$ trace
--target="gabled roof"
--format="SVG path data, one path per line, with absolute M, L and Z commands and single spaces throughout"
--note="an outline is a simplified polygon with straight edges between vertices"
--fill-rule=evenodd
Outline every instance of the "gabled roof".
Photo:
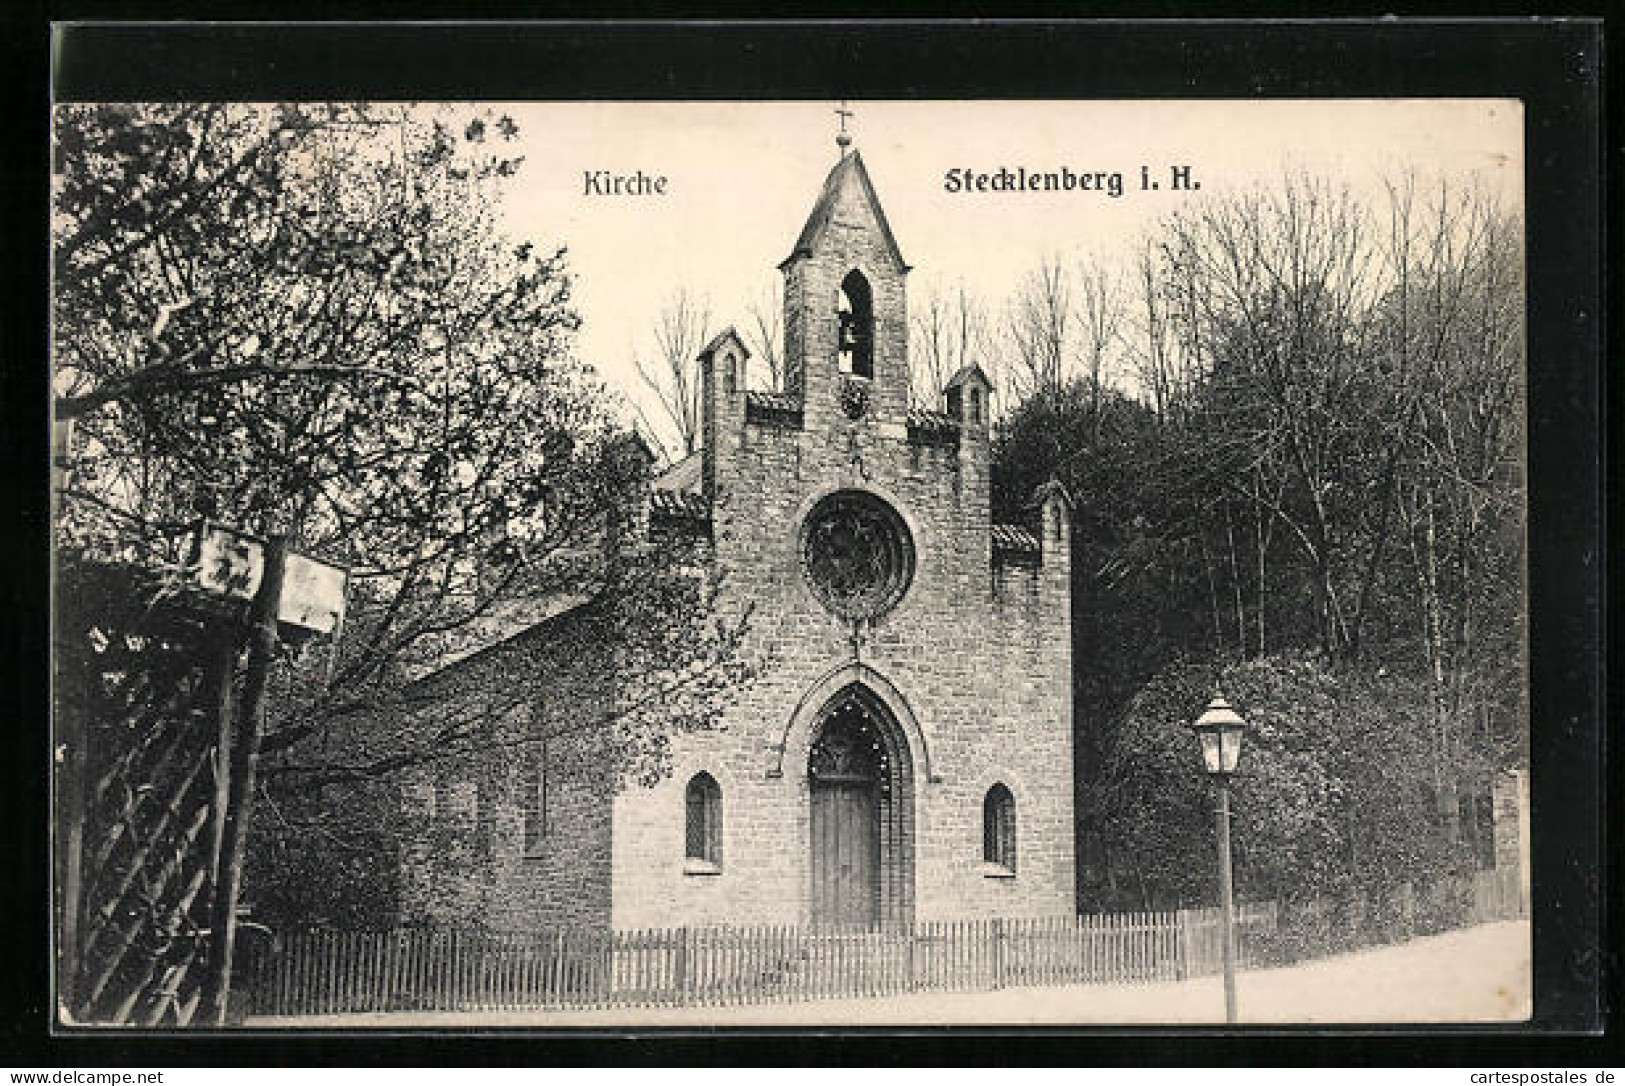
M 652 489 L 650 493 L 650 513 L 664 517 L 703 521 L 710 520 L 710 506 L 702 494 L 694 491 L 680 490 Z
M 992 389 L 992 381 L 982 369 L 979 364 L 972 363 L 957 370 L 944 385 L 944 389 L 950 389 L 964 384 L 974 378 L 979 380 L 987 388 Z
M 448 635 L 446 647 L 434 661 L 412 669 L 407 678 L 411 684 L 423 683 L 436 675 L 552 623 L 564 621 L 592 601 L 591 591 L 549 593 L 536 596 L 522 595 L 491 607 L 488 612 Z M 663 517 L 695 521 L 709 521 L 710 505 L 701 492 L 702 453 L 696 450 L 650 480 L 649 512 Z M 634 435 L 628 440 L 645 455 L 653 457 L 642 437 Z
M 906 271 L 910 268 L 902 255 L 859 152 L 854 150 L 842 157 L 826 178 L 820 194 L 789 256 L 779 265 L 781 269 L 797 257 L 811 254 L 831 221 L 838 198 L 844 186 L 850 182 L 857 183 L 868 202 L 889 251 L 901 270 Z
M 651 480 L 651 489 L 670 491 L 698 491 L 701 483 L 702 455 L 700 451 L 696 450 L 675 463 L 658 476 Z
M 800 413 L 803 407 L 801 399 L 792 393 L 758 390 L 751 390 L 746 393 L 747 404 L 763 411 L 786 413 Z
M 695 521 L 709 521 L 711 513 L 710 504 L 702 492 L 702 475 L 703 461 L 702 452 L 697 450 L 675 464 L 650 482 L 649 509 L 651 514 L 663 517 Z
M 408 686 L 418 686 L 438 675 L 525 635 L 557 622 L 565 621 L 590 603 L 593 595 L 589 592 L 560 592 L 537 597 L 512 599 L 492 608 L 487 614 L 467 623 L 452 635 L 454 642 L 431 662 L 409 668 L 405 676 Z
M 733 340 L 742 357 L 748 359 L 751 355 L 749 348 L 737 333 L 734 327 L 730 325 L 714 337 L 698 354 L 697 358 L 702 361 L 711 356 L 728 340 Z

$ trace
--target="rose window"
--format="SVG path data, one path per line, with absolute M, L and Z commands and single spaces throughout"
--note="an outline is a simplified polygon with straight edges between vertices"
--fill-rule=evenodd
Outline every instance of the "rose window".
M 908 529 L 894 509 L 870 494 L 847 490 L 822 499 L 809 516 L 803 534 L 803 556 L 806 573 L 816 595 L 827 608 L 847 619 L 873 618 L 895 606 L 905 592 L 913 575 L 914 553 Z

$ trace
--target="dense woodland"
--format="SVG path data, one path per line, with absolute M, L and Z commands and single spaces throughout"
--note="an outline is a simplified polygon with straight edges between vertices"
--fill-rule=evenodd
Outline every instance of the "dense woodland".
M 1312 177 L 1289 176 L 1251 193 L 1189 203 L 1120 262 L 1044 257 L 1005 299 L 940 288 L 912 297 L 911 368 L 925 403 L 959 365 L 981 362 L 1002 389 L 994 497 L 1000 519 L 1022 518 L 1034 486 L 1058 478 L 1075 503 L 1074 613 L 1082 905 L 1155 907 L 1211 900 L 1211 818 L 1187 725 L 1218 684 L 1254 724 L 1237 795 L 1238 884 L 1244 897 L 1322 892 L 1480 862 L 1490 776 L 1525 758 L 1522 241 L 1519 217 L 1471 186 L 1401 177 L 1370 199 Z M 53 218 L 56 416 L 76 421 L 56 526 L 60 595 L 98 645 L 116 641 L 125 662 L 82 677 L 104 705 L 131 705 L 155 610 L 183 604 L 188 531 L 200 518 L 220 519 L 351 568 L 349 610 L 340 636 L 283 649 L 274 672 L 249 885 L 266 918 L 285 924 L 381 922 L 393 841 L 386 816 L 393 773 L 480 743 L 480 720 L 461 714 L 386 752 L 333 739 L 358 722 L 414 713 L 412 677 L 528 599 L 582 589 L 626 615 L 652 695 L 635 719 L 607 720 L 629 779 L 657 771 L 665 734 L 708 725 L 750 668 L 736 653 L 746 621 L 715 622 L 703 598 L 673 595 L 657 563 L 603 562 L 599 540 L 646 465 L 615 400 L 575 351 L 568 256 L 502 237 L 495 224 L 502 191 L 523 177 L 509 117 L 467 109 L 102 105 L 58 110 Z M 636 367 L 677 453 L 695 443 L 693 356 L 714 329 L 704 295 L 677 290 Z M 771 298 L 732 305 L 768 386 L 779 379 L 781 329 Z M 139 570 L 121 607 L 106 606 L 108 567 Z M 133 710 L 105 726 L 132 733 L 144 717 Z M 85 659 L 83 646 L 58 645 L 59 661 Z
M 1211 823 L 1186 725 L 1217 687 L 1241 706 L 1254 726 L 1238 788 L 1236 835 L 1240 892 L 1256 897 L 1380 887 L 1423 872 L 1486 863 L 1490 779 L 1525 760 L 1524 373 L 1521 221 L 1473 187 L 1400 179 L 1371 201 L 1312 177 L 1288 176 L 1264 190 L 1197 203 L 1160 224 L 1128 268 L 1043 262 L 1021 286 L 1001 317 L 950 320 L 949 328 L 992 328 L 1006 387 L 1017 391 L 997 434 L 996 503 L 1014 517 L 1037 482 L 1059 477 L 1075 500 L 1074 602 L 1083 901 L 1156 906 L 1211 898 Z M 976 305 L 961 296 L 927 302 L 921 322 Z

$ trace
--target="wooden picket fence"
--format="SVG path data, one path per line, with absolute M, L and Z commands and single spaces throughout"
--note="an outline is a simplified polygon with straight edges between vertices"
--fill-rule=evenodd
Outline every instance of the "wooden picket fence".
M 1221 970 L 1222 924 L 1218 908 L 1154 912 L 920 922 L 903 929 L 874 931 L 782 926 L 682 928 L 617 931 L 571 929 L 515 933 L 406 928 L 383 932 L 325 931 L 286 934 L 256 948 L 248 967 L 250 1015 L 268 1016 L 416 1011 L 489 1012 L 608 1007 L 709 1006 L 1065 984 L 1141 984 L 1211 975 Z M 1238 969 L 1274 966 L 1477 923 L 1516 918 L 1525 911 L 1515 873 L 1491 871 L 1472 877 L 1438 879 L 1418 888 L 1403 883 L 1385 897 L 1242 904 L 1236 912 Z
M 1221 922 L 1216 908 L 1147 913 L 920 922 L 905 930 L 875 931 L 771 926 L 505 933 L 402 929 L 384 932 L 319 931 L 286 935 L 257 962 L 251 1014 L 273 1016 L 404 1011 L 502 1011 L 578 1007 L 720 1005 L 887 995 L 924 990 L 957 991 L 1033 985 L 1167 982 L 1219 971 Z M 1240 965 L 1251 966 L 1251 936 L 1273 921 L 1273 905 L 1242 907 L 1237 918 Z

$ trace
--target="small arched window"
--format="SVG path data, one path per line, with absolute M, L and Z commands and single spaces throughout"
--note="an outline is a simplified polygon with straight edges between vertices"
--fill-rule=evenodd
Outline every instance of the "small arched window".
M 542 851 L 548 832 L 548 798 L 547 745 L 544 739 L 539 749 L 528 751 L 521 764 L 519 805 L 522 819 L 524 855 L 535 856 Z
M 1014 796 L 1003 783 L 996 783 L 987 792 L 984 801 L 984 862 L 997 866 L 1013 873 L 1016 869 L 1016 817 Z
M 971 423 L 979 425 L 982 421 L 982 408 L 981 391 L 973 387 L 969 390 L 970 418 Z
M 871 288 L 865 277 L 855 268 L 843 279 L 837 301 L 838 331 L 838 363 L 840 372 L 866 378 L 873 378 L 874 313 Z
M 689 781 L 686 791 L 686 859 L 720 869 L 722 860 L 722 801 L 720 787 L 711 775 L 701 771 Z

